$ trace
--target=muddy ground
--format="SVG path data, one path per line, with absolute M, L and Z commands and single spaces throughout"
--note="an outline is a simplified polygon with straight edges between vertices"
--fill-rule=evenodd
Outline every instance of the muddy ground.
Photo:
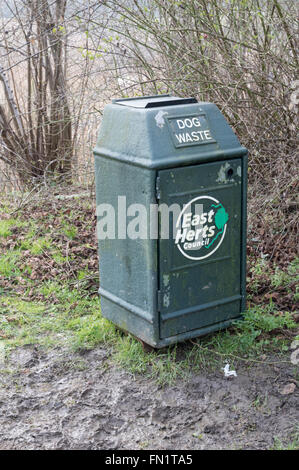
M 227 379 L 221 370 L 194 374 L 186 381 L 178 381 L 175 385 L 162 388 L 153 381 L 142 376 L 133 376 L 113 364 L 109 357 L 109 351 L 99 348 L 89 351 L 73 353 L 57 349 L 46 353 L 37 347 L 30 346 L 16 349 L 0 368 L 0 449 L 187 449 L 266 449 L 273 448 L 277 439 L 288 444 L 299 420 L 299 389 L 291 385 L 292 394 L 282 395 L 285 386 L 294 383 L 294 366 L 256 364 L 252 366 L 243 365 L 238 367 L 237 377 Z

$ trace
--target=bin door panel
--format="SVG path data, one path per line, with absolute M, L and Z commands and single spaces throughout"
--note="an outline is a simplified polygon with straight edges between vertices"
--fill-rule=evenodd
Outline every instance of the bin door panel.
M 160 337 L 164 338 L 224 321 L 240 316 L 241 300 L 240 272 L 241 268 L 241 230 L 242 186 L 241 159 L 223 161 L 158 171 L 160 197 L 159 202 L 159 283 Z M 169 209 L 169 238 L 167 233 L 168 229 L 166 221 Z

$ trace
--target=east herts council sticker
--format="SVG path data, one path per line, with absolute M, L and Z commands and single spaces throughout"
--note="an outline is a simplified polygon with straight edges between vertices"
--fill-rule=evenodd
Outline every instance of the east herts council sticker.
M 209 257 L 219 248 L 222 243 L 225 236 L 228 221 L 229 217 L 223 205 L 217 200 L 209 196 L 201 196 L 191 200 L 188 204 L 185 205 L 178 218 L 176 225 L 175 244 L 182 254 L 187 258 L 194 260 L 201 260 Z

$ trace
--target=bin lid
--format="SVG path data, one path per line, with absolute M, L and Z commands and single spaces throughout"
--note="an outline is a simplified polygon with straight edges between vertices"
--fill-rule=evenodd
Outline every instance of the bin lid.
M 112 103 L 135 108 L 149 108 L 162 107 L 169 106 L 191 104 L 199 102 L 193 97 L 183 98 L 175 96 L 172 96 L 168 94 L 162 94 L 164 95 L 154 96 L 138 97 L 134 98 L 118 99 L 112 100 Z
M 198 102 L 194 97 L 182 98 L 165 94 L 161 95 L 114 99 L 111 104 L 106 105 L 103 118 L 94 153 L 96 155 L 147 168 L 158 169 L 182 166 L 203 162 L 236 158 L 246 154 L 247 150 L 241 145 L 233 130 L 215 104 L 206 102 Z

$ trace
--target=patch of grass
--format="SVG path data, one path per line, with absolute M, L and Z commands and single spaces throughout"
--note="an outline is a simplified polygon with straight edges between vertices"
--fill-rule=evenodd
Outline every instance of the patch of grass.
M 75 239 L 78 233 L 78 229 L 73 225 L 65 223 L 62 229 L 62 233 L 63 232 L 65 236 L 71 240 Z
M 256 359 L 262 354 L 272 350 L 282 352 L 288 349 L 285 340 L 269 335 L 272 331 L 282 329 L 296 329 L 297 325 L 292 318 L 291 314 L 287 312 L 282 315 L 276 315 L 275 308 L 272 303 L 260 307 L 256 306 L 248 310 L 244 315 L 244 319 L 240 321 L 235 322 L 233 328 L 215 333 L 209 337 L 198 340 L 198 345 L 202 350 L 202 356 L 206 355 L 209 353 L 217 357 L 230 358 L 234 361 L 240 358 L 246 358 Z
M 240 328 L 245 332 L 250 332 L 255 331 L 260 334 L 263 332 L 270 332 L 277 329 L 282 329 L 284 328 L 289 329 L 296 328 L 296 324 L 293 319 L 292 314 L 288 312 L 281 313 L 276 311 L 274 304 L 270 302 L 270 303 L 263 306 L 255 306 L 248 310 L 244 315 L 244 319 L 237 323 Z
M 38 240 L 33 241 L 32 245 L 30 249 L 30 250 L 33 255 L 37 255 L 41 254 L 44 250 L 47 250 L 51 248 L 51 242 L 46 238 L 42 238 L 44 237 L 40 238 L 36 239 Z
M 75 343 L 79 346 L 90 347 L 106 339 L 101 324 L 104 320 L 100 316 L 99 311 L 100 311 L 98 298 L 85 298 L 76 290 L 72 290 L 49 282 L 40 289 L 47 294 L 55 292 L 59 300 L 54 304 L 47 300 L 40 302 L 25 301 L 13 296 L 2 296 L 0 300 L 0 334 L 5 340 L 7 347 L 13 347 L 36 343 L 44 346 L 59 345 L 69 345 Z M 86 336 L 87 330 L 93 327 L 97 328 L 101 332 L 102 338 L 96 336 L 92 343 L 91 334 Z M 80 321 L 81 315 L 84 320 Z
M 40 255 L 45 251 L 49 251 L 55 247 L 48 233 L 47 234 L 44 226 L 39 226 L 36 221 L 31 220 L 28 225 L 27 230 L 23 235 L 18 245 L 21 250 L 29 250 L 32 255 Z
M 96 312 L 91 315 L 81 317 L 70 320 L 67 325 L 67 328 L 73 331 L 72 345 L 74 349 L 91 349 L 97 345 L 103 343 L 108 344 L 113 344 L 117 340 L 119 335 L 114 325 L 102 317 L 99 311 L 99 305 Z
M 0 237 L 9 238 L 12 234 L 12 228 L 15 227 L 19 228 L 22 227 L 22 233 L 18 235 L 17 241 L 15 248 L 11 251 L 16 251 L 20 253 L 23 250 L 28 250 L 34 255 L 40 254 L 45 250 L 51 249 L 51 241 L 48 236 L 39 236 L 41 229 L 36 222 L 31 220 L 29 223 L 21 220 L 11 219 L 7 219 L 9 220 L 0 221 Z
M 252 276 L 251 279 L 247 279 L 248 283 L 250 283 L 250 289 L 253 293 L 257 292 L 260 285 L 261 276 L 262 277 L 266 274 L 268 274 L 268 269 L 269 265 L 267 261 L 264 259 L 260 259 L 262 260 L 258 260 L 250 269 L 250 272 Z
M 288 287 L 290 283 L 295 281 L 298 282 L 299 280 L 299 258 L 295 258 L 290 264 L 288 267 L 287 273 L 276 266 L 274 274 L 271 277 L 271 284 L 274 288 L 283 287 Z
M 289 438 L 291 440 L 286 440 L 286 439 L 282 441 L 279 438 L 275 437 L 274 440 L 274 446 L 269 450 L 299 450 L 299 426 L 297 426 Z
M 185 358 L 178 360 L 177 355 L 178 346 L 174 345 L 176 346 L 167 348 L 166 353 L 158 353 L 154 359 L 151 363 L 151 369 L 150 376 L 156 380 L 161 386 L 166 385 L 173 384 L 178 378 L 186 379 L 189 375 L 194 364 L 195 355 L 189 354 Z
M 179 378 L 186 378 L 189 376 L 191 363 L 189 363 L 187 358 L 180 360 L 177 359 L 177 351 L 180 346 L 176 345 L 159 351 L 145 352 L 140 341 L 129 335 L 119 335 L 113 343 L 113 352 L 112 357 L 115 362 L 128 371 L 133 374 L 143 374 L 153 379 L 159 384 L 163 386 L 173 384 Z
M 249 298 L 254 294 L 258 293 L 259 289 L 268 284 L 270 291 L 278 289 L 281 290 L 286 290 L 287 292 L 291 292 L 290 287 L 299 281 L 299 259 L 297 256 L 289 265 L 287 270 L 283 270 L 277 266 L 273 266 L 268 260 L 264 259 L 257 260 L 249 270 L 250 278 L 248 278 Z
M 154 361 L 155 355 L 154 353 L 144 353 L 141 343 L 134 338 L 130 336 L 119 336 L 118 340 L 115 344 L 115 352 L 113 357 L 116 362 L 120 365 L 128 370 L 133 374 L 138 373 L 145 373 L 147 370 L 149 365 Z
M 289 265 L 288 270 L 289 274 L 298 276 L 297 277 L 297 280 L 299 277 L 299 257 L 296 257 L 294 260 L 293 259 Z
M 1 275 L 5 278 L 11 279 L 11 278 L 15 277 L 20 276 L 22 271 L 21 270 L 18 266 L 18 262 L 20 259 L 21 253 L 17 250 L 13 250 L 15 251 L 11 251 L 7 252 L 7 254 L 0 256 L 0 275 Z
M 74 288 L 66 284 L 62 285 L 58 282 L 50 281 L 46 281 L 38 288 L 38 292 L 44 297 L 46 301 L 53 299 L 57 308 L 59 307 L 64 313 L 71 313 L 72 317 L 85 316 L 100 311 L 99 296 L 93 297 L 91 296 L 85 291 Z
M 12 234 L 11 227 L 17 223 L 16 219 L 15 219 L 11 218 L 13 219 L 8 219 L 0 220 L 0 237 L 7 238 Z
M 10 347 L 33 343 L 37 341 L 37 333 L 41 332 L 40 325 L 47 308 L 42 304 L 24 301 L 17 298 L 7 296 L 2 298 L 1 297 L 0 310 L 0 330 L 5 339 L 6 345 Z
M 51 253 L 51 256 L 58 265 L 62 265 L 68 261 L 67 257 L 63 256 L 62 253 L 56 250 L 56 251 Z
M 77 274 L 77 279 L 80 281 L 84 280 L 84 279 L 90 275 L 89 271 L 87 270 L 79 270 Z

